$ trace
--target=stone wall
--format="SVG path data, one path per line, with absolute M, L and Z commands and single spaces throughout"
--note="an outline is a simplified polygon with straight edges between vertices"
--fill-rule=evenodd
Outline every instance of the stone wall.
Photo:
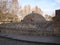
M 9 30 L 5 29 L 7 30 L 4 29 L 0 32 L 3 33 L 9 34 L 20 35 L 24 35 L 37 36 L 54 36 L 54 32 L 46 31 L 34 30 Z

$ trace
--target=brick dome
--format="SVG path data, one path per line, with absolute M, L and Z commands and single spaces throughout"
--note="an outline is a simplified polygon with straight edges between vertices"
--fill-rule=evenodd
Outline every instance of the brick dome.
M 37 13 L 30 13 L 32 14 L 28 14 L 28 15 L 24 17 L 23 21 L 26 22 L 37 22 L 35 23 L 40 22 L 46 22 L 45 18 L 41 15 Z

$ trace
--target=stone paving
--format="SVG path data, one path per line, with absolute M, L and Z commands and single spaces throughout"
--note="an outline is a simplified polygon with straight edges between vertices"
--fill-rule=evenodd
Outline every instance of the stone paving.
M 53 43 L 53 44 L 60 44 L 60 37 L 41 37 L 41 36 L 11 35 L 11 34 L 3 34 L 3 33 L 0 33 L 0 45 L 2 41 L 2 43 L 7 43 L 8 42 L 8 43 L 11 43 L 14 44 L 15 42 L 16 44 L 19 42 L 23 41 L 22 43 L 24 42 L 24 43 L 27 43 L 27 42 L 36 42 L 37 44 L 36 45 L 42 42 L 42 43 L 51 43 L 52 44 Z M 1 38 L 1 37 L 4 37 L 4 38 Z M 18 40 L 18 41 L 15 41 Z M 38 43 L 38 42 L 40 42 Z M 26 45 L 24 44 L 24 45 Z M 8 38 L 8 39 L 7 38 Z M 7 39 L 7 40 L 6 39 Z M 4 40 L 4 41 L 3 41 Z M 9 41 L 10 41 L 10 42 Z M 25 41 L 25 42 L 24 41 Z M 16 42 L 17 42 L 17 43 Z M 35 44 L 35 43 L 34 43 Z

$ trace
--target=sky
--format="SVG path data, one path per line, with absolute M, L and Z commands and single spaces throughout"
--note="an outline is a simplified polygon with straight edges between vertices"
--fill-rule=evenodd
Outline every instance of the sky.
M 43 12 L 50 15 L 54 13 L 56 9 L 60 9 L 60 0 L 18 0 L 19 4 L 19 5 L 23 6 L 26 5 L 30 5 L 33 9 L 33 7 L 37 6 L 42 9 Z

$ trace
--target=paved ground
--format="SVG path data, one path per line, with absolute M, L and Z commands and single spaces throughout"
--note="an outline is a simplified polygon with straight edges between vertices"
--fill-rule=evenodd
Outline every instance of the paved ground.
M 31 42 L 19 41 L 6 38 L 1 38 L 0 36 L 0 45 L 58 45 L 56 44 L 52 44 L 40 43 Z
M 0 33 L 0 38 L 1 36 L 4 37 L 12 39 L 19 40 L 20 40 L 33 42 L 40 42 L 49 43 L 53 43 L 60 44 L 60 37 L 44 37 L 36 36 L 32 36 L 20 35 L 16 35 L 6 34 Z

